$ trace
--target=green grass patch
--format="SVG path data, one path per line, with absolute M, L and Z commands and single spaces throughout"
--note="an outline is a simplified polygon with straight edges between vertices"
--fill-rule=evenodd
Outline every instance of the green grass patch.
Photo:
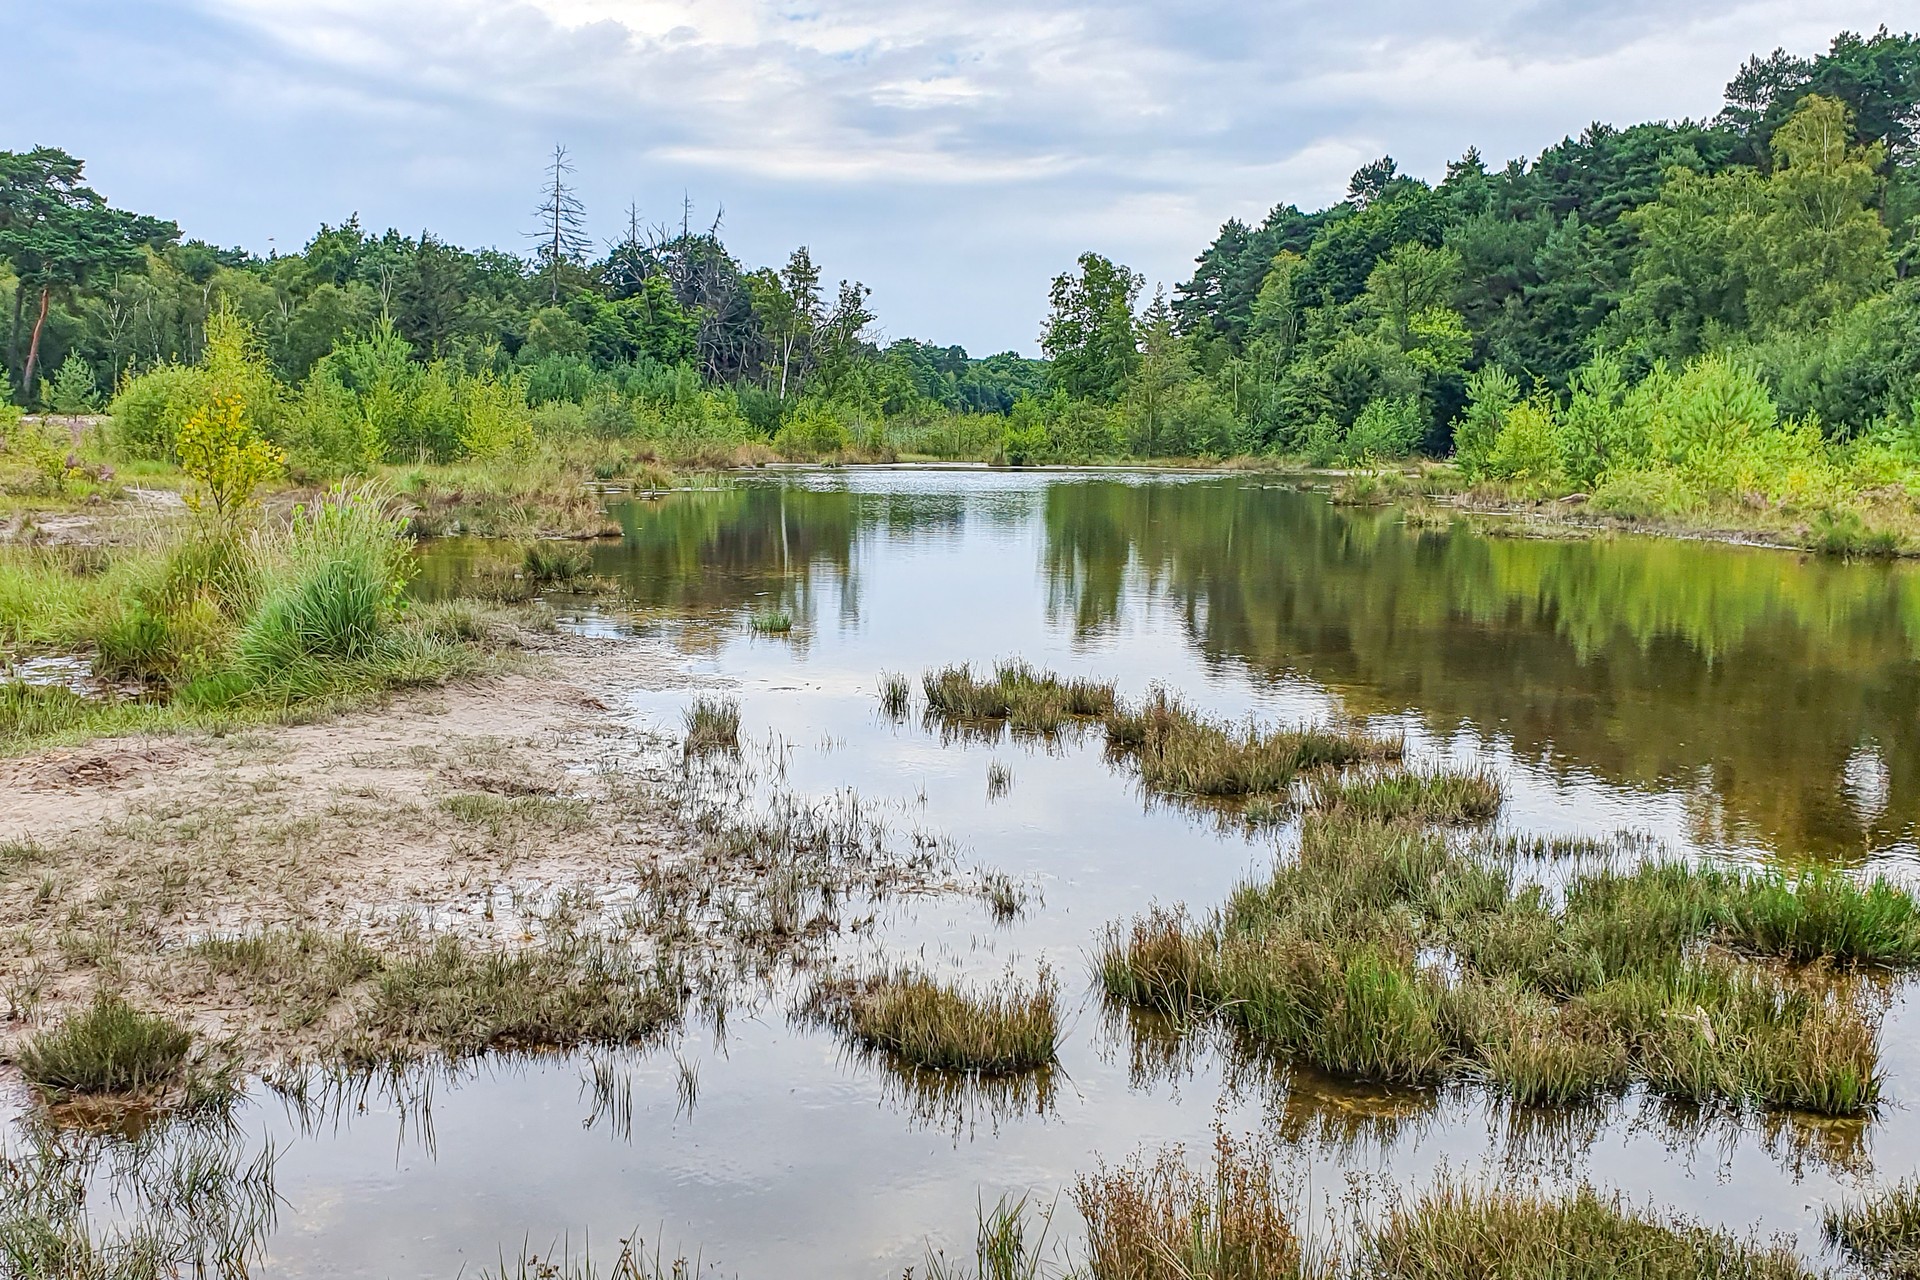
M 102 993 L 86 1009 L 70 1016 L 57 1027 L 30 1038 L 18 1053 L 18 1065 L 27 1082 L 43 1095 L 56 1100 L 88 1095 L 133 1095 L 177 1083 L 185 1069 L 193 1040 L 191 1031 L 164 1017 L 139 1011 L 117 995 Z
M 792 632 L 793 618 L 790 612 L 783 610 L 769 610 L 753 613 L 749 620 L 750 628 L 759 634 L 782 635 Z
M 970 991 L 904 968 L 821 986 L 810 1001 L 823 1020 L 863 1047 L 885 1052 L 901 1062 L 932 1070 L 1004 1075 L 1037 1069 L 1054 1062 L 1061 1027 L 1057 984 L 1045 970 L 1032 985 L 1009 978 L 983 991 Z
M 1117 705 L 1103 719 L 1109 753 L 1134 765 L 1148 789 L 1168 795 L 1204 797 L 1272 796 L 1287 792 L 1302 772 L 1398 761 L 1404 754 L 1404 740 L 1331 725 L 1267 729 L 1250 722 L 1237 725 L 1205 718 L 1163 689 L 1156 689 L 1138 704 Z
M 735 699 L 699 696 L 683 714 L 684 731 L 683 750 L 686 755 L 737 750 L 739 745 L 740 708 Z
M 955 727 L 1008 725 L 1016 734 L 1054 734 L 1071 723 L 1107 714 L 1115 703 L 1113 683 L 1082 678 L 1063 679 L 1049 672 L 1042 672 L 1017 659 L 999 663 L 989 677 L 976 677 L 967 663 L 927 672 L 921 680 L 930 719 Z
M 1909 1178 L 1883 1190 L 1827 1208 L 1823 1214 L 1823 1234 L 1828 1243 L 1870 1274 L 1891 1277 L 1910 1277 L 1920 1273 L 1920 1179 Z
M 1405 821 L 1449 825 L 1465 825 L 1488 822 L 1497 816 L 1504 798 L 1499 781 L 1484 771 L 1373 769 L 1354 774 L 1319 774 L 1310 780 L 1308 804 L 1317 811 L 1375 822 Z
M 1395 1084 L 1474 1079 L 1521 1103 L 1565 1104 L 1607 1093 L 1636 1080 L 1675 1099 L 1849 1115 L 1871 1111 L 1881 1091 L 1875 1006 L 1862 986 L 1830 963 L 1914 963 L 1906 943 L 1911 897 L 1884 883 L 1857 884 L 1841 874 L 1726 870 L 1655 861 L 1628 871 L 1602 867 L 1570 876 L 1561 903 L 1513 882 L 1507 864 L 1421 827 L 1312 814 L 1303 826 L 1299 855 L 1264 881 L 1242 885 L 1204 921 L 1161 909 L 1109 930 L 1095 958 L 1097 976 L 1113 1001 L 1170 1015 L 1183 1027 L 1218 1018 L 1249 1048 L 1276 1051 L 1345 1077 Z

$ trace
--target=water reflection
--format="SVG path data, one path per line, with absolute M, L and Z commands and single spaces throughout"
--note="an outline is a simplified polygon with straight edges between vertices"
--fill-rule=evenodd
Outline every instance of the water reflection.
M 1004 537 L 968 535 L 1037 529 L 1048 621 L 1082 643 L 1112 637 L 1169 614 L 1208 669 L 1239 669 L 1261 682 L 1298 678 L 1335 692 L 1352 715 L 1411 713 L 1437 738 L 1465 731 L 1509 741 L 1513 754 L 1562 778 L 1585 777 L 1685 797 L 1694 838 L 1704 844 L 1758 843 L 1784 853 L 1842 857 L 1912 842 L 1920 798 L 1920 751 L 1911 728 L 1920 714 L 1920 578 L 1911 566 L 1845 564 L 1760 549 L 1631 537 L 1569 541 L 1491 537 L 1466 527 L 1411 527 L 1392 509 L 1335 508 L 1320 495 L 1246 477 L 1164 481 L 1064 477 L 971 484 L 968 476 L 894 490 L 875 477 L 764 481 L 616 507 L 625 539 L 594 548 L 595 568 L 633 608 L 743 627 L 752 610 L 779 607 L 795 614 L 797 645 L 828 623 L 856 627 L 875 602 L 866 582 L 874 557 L 939 551 L 969 566 L 950 580 L 989 635 L 1021 586 Z M 450 549 L 428 575 L 442 590 L 471 551 Z M 980 635 L 944 636 L 948 652 L 978 651 Z M 929 656 L 944 637 L 922 637 Z

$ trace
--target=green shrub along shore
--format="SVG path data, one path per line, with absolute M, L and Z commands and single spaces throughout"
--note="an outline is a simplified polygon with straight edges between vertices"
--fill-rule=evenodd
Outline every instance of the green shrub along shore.
M 1038 359 L 877 337 L 867 289 L 855 280 L 828 287 L 806 247 L 775 268 L 737 261 L 714 229 L 629 230 L 593 258 L 562 163 L 543 185 L 559 230 L 530 258 L 345 224 L 322 226 L 299 252 L 264 258 L 183 238 L 174 223 L 118 210 L 85 183 L 83 162 L 55 148 L 0 153 L 0 171 L 21 208 L 66 234 L 52 260 L 28 237 L 0 237 L 0 306 L 14 317 L 6 342 L 7 402 L 64 416 L 107 410 L 107 426 L 76 444 L 67 425 L 1 419 L 0 505 L 73 497 L 178 463 L 181 427 L 223 395 L 301 484 L 394 470 L 429 530 L 538 526 L 549 503 L 562 513 L 545 532 L 594 532 L 577 481 L 590 477 L 657 486 L 667 469 L 788 460 L 964 459 L 1012 464 L 1190 460 L 1373 468 L 1415 458 L 1447 462 L 1430 483 L 1506 503 L 1568 497 L 1618 520 L 1749 531 L 1848 555 L 1920 550 L 1920 139 L 1920 36 L 1841 33 L 1821 56 L 1756 59 L 1727 86 L 1726 108 L 1711 120 L 1592 126 L 1533 157 L 1492 166 L 1472 147 L 1431 182 L 1382 157 L 1354 172 L 1346 200 L 1312 212 L 1281 202 L 1258 225 L 1231 218 L 1170 295 L 1095 251 L 1051 282 Z

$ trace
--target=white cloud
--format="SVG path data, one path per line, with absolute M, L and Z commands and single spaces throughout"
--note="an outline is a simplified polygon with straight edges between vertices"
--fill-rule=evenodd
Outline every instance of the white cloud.
M 1492 160 L 1534 152 L 1592 121 L 1709 114 L 1740 60 L 1780 44 L 1811 53 L 1842 27 L 1874 27 L 1884 9 L 1860 0 L 1617 0 L 1468 0 L 1448 6 L 1381 0 L 1332 7 L 1316 0 L 956 0 L 935 5 L 882 0 L 64 0 L 9 19 L 18 135 L 0 146 L 51 140 L 83 152 L 115 198 L 179 218 L 191 233 L 257 246 L 294 243 L 319 222 L 359 207 L 376 225 L 431 226 L 466 242 L 517 245 L 544 153 L 557 138 L 572 146 L 589 206 L 611 225 L 628 200 L 677 212 L 682 192 L 728 207 L 731 244 L 757 262 L 809 241 L 834 269 L 872 282 L 890 330 L 989 348 L 1031 344 L 1048 276 L 1089 246 L 1122 258 L 1155 279 L 1178 280 L 1225 217 L 1257 219 L 1279 200 L 1314 206 L 1340 197 L 1352 168 L 1386 151 L 1428 176 L 1473 144 Z

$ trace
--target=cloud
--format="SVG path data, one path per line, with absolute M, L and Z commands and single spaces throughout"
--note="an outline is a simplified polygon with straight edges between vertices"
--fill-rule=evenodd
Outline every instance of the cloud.
M 724 203 L 731 246 L 756 263 L 808 242 L 831 270 L 868 280 L 889 330 L 987 349 L 1032 346 L 1049 276 L 1091 246 L 1172 284 L 1227 216 L 1256 219 L 1277 201 L 1313 206 L 1339 198 L 1354 166 L 1390 151 L 1407 171 L 1432 175 L 1472 144 L 1491 159 L 1532 153 L 1592 121 L 1710 114 L 1740 61 L 1778 45 L 1813 52 L 1841 28 L 1878 25 L 1865 0 L 1619 0 L 1469 0 L 1446 6 L 1387 0 L 1332 6 L 1306 0 L 961 0 L 922 6 L 891 0 L 64 0 L 10 17 L 17 110 L 0 147 L 52 141 L 89 157 L 96 180 L 121 202 L 178 218 L 191 234 L 258 247 L 296 244 L 315 226 L 357 209 L 374 225 L 430 226 L 462 242 L 520 248 L 543 157 L 557 139 L 571 146 L 587 203 L 608 235 L 629 201 L 674 219 L 687 192 L 706 210 Z

